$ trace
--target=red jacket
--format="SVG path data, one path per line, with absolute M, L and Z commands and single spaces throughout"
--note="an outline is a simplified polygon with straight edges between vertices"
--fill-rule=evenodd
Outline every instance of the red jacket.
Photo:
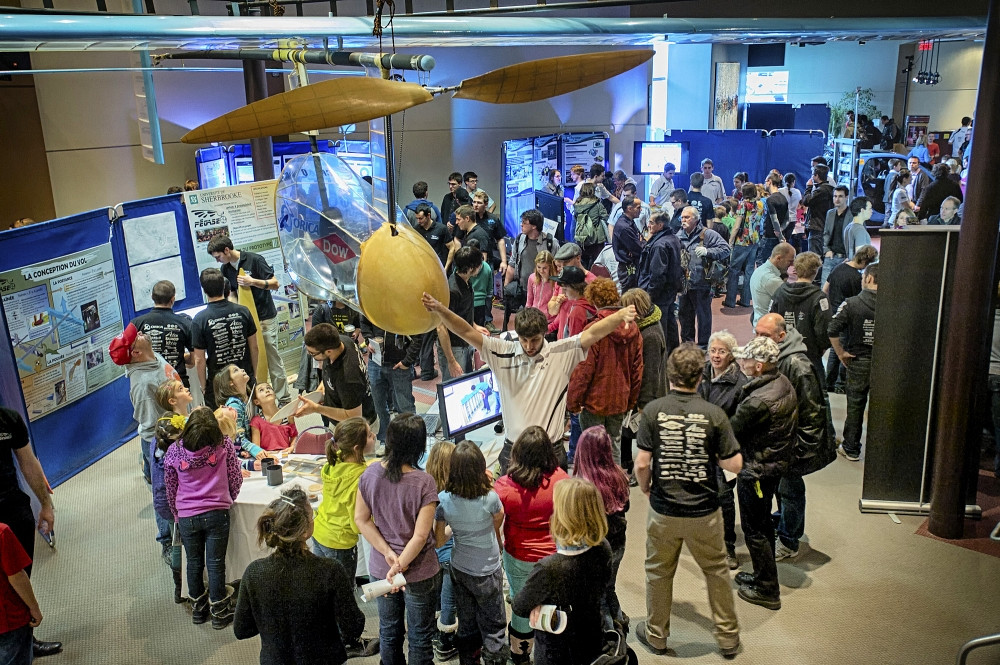
M 591 413 L 604 416 L 624 413 L 635 407 L 639 394 L 643 372 L 642 337 L 636 324 L 621 324 L 609 335 L 592 346 L 588 351 L 587 358 L 574 369 L 569 382 L 567 408 L 572 412 L 577 412 L 584 408 Z M 597 311 L 597 318 L 585 327 L 590 327 L 600 320 L 615 313 L 617 308 L 605 308 Z
M 557 339 L 561 339 L 581 333 L 589 321 L 594 320 L 596 309 L 584 297 L 576 300 L 568 300 L 563 302 L 557 315 L 549 322 L 548 332 L 557 332 Z

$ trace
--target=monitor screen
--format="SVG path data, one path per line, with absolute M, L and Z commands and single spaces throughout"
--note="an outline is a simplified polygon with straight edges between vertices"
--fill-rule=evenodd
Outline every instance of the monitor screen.
M 786 103 L 788 99 L 788 93 L 789 71 L 748 71 L 747 76 L 745 101 L 749 103 Z
M 686 174 L 688 146 L 688 142 L 669 142 L 635 141 L 634 146 L 633 173 L 638 174 L 658 175 L 662 173 L 665 164 L 670 163 L 674 164 L 677 172 Z
M 492 372 L 487 366 L 482 369 L 442 383 L 438 385 L 438 398 L 444 436 L 453 437 L 479 428 L 501 419 L 501 407 L 498 387 Z

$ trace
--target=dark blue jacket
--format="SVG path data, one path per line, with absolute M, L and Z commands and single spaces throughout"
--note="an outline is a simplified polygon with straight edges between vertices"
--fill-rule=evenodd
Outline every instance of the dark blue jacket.
M 420 205 L 426 205 L 432 210 L 432 219 L 436 222 L 442 222 L 447 220 L 441 220 L 441 213 L 437 206 L 427 199 L 415 199 L 406 205 L 404 209 L 404 215 L 412 226 L 416 226 L 416 218 L 415 214 L 417 209 Z
M 642 250 L 639 261 L 638 276 L 638 286 L 646 291 L 655 304 L 672 304 L 681 286 L 682 273 L 680 265 L 681 244 L 675 234 L 665 228 L 653 236 Z
M 643 247 L 642 239 L 632 219 L 622 215 L 614 225 L 612 239 L 612 247 L 615 257 L 618 262 L 619 286 L 622 293 L 636 286 L 638 282 L 637 269 Z

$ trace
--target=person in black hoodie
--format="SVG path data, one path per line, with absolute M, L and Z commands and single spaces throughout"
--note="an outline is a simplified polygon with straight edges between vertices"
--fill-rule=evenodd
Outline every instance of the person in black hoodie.
M 381 425 L 377 439 L 384 444 L 387 427 L 390 421 L 389 412 L 389 405 L 394 403 L 397 413 L 415 413 L 415 404 L 412 386 L 414 375 L 414 366 L 417 362 L 422 347 L 423 335 L 417 335 L 412 337 L 386 332 L 362 315 L 360 324 L 361 333 L 372 353 L 368 365 L 368 376 L 372 391 L 372 395 Z
M 814 252 L 804 252 L 797 255 L 794 260 L 794 266 L 797 277 L 795 282 L 784 282 L 775 293 L 771 301 L 770 311 L 778 314 L 784 319 L 786 326 L 797 330 L 802 336 L 808 358 L 816 365 L 820 376 L 824 377 L 822 356 L 830 346 L 827 332 L 832 313 L 828 296 L 813 281 L 822 264 L 822 259 Z
M 680 262 L 681 245 L 679 240 L 673 231 L 668 228 L 670 217 L 664 212 L 653 214 L 648 223 L 647 228 L 650 234 L 649 240 L 642 249 L 638 266 L 638 287 L 647 293 L 652 303 L 658 307 L 661 313 L 660 323 L 665 337 L 667 355 L 679 345 L 679 334 L 674 309 L 674 304 L 681 286 L 683 275 Z
M 743 452 L 744 466 L 738 477 L 737 487 L 743 531 L 753 566 L 753 573 L 739 572 L 735 578 L 739 586 L 738 595 L 742 600 L 773 610 L 781 609 L 780 594 L 774 550 L 775 530 L 770 511 L 780 478 L 787 470 L 794 451 L 797 404 L 794 388 L 787 378 L 778 371 L 779 348 L 773 340 L 765 337 L 756 337 L 734 354 L 743 372 L 750 379 L 742 389 L 740 403 L 731 419 L 732 428 Z
M 787 472 L 781 477 L 777 492 L 779 506 L 777 532 L 778 538 L 775 544 L 775 561 L 793 558 L 798 555 L 799 541 L 804 533 L 806 498 L 803 476 L 825 467 L 836 457 L 836 443 L 821 371 L 808 357 L 802 335 L 794 328 L 786 328 L 786 322 L 779 314 L 771 313 L 761 318 L 756 327 L 756 335 L 770 338 L 779 345 L 778 369 L 792 384 L 795 389 L 798 407 L 794 453 Z
M 862 446 L 861 436 L 864 414 L 868 399 L 874 334 L 878 271 L 878 262 L 873 262 L 865 268 L 862 278 L 862 292 L 858 295 L 845 300 L 832 318 L 828 331 L 833 350 L 847 369 L 847 411 L 843 434 L 843 442 L 837 451 L 851 461 L 859 461 Z

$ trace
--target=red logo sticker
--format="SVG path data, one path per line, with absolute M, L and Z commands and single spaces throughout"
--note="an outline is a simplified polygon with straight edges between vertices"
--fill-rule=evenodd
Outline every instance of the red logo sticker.
M 335 264 L 341 263 L 357 256 L 353 250 L 349 247 L 339 235 L 332 233 L 330 235 L 314 240 L 314 244 L 318 247 L 327 258 Z

